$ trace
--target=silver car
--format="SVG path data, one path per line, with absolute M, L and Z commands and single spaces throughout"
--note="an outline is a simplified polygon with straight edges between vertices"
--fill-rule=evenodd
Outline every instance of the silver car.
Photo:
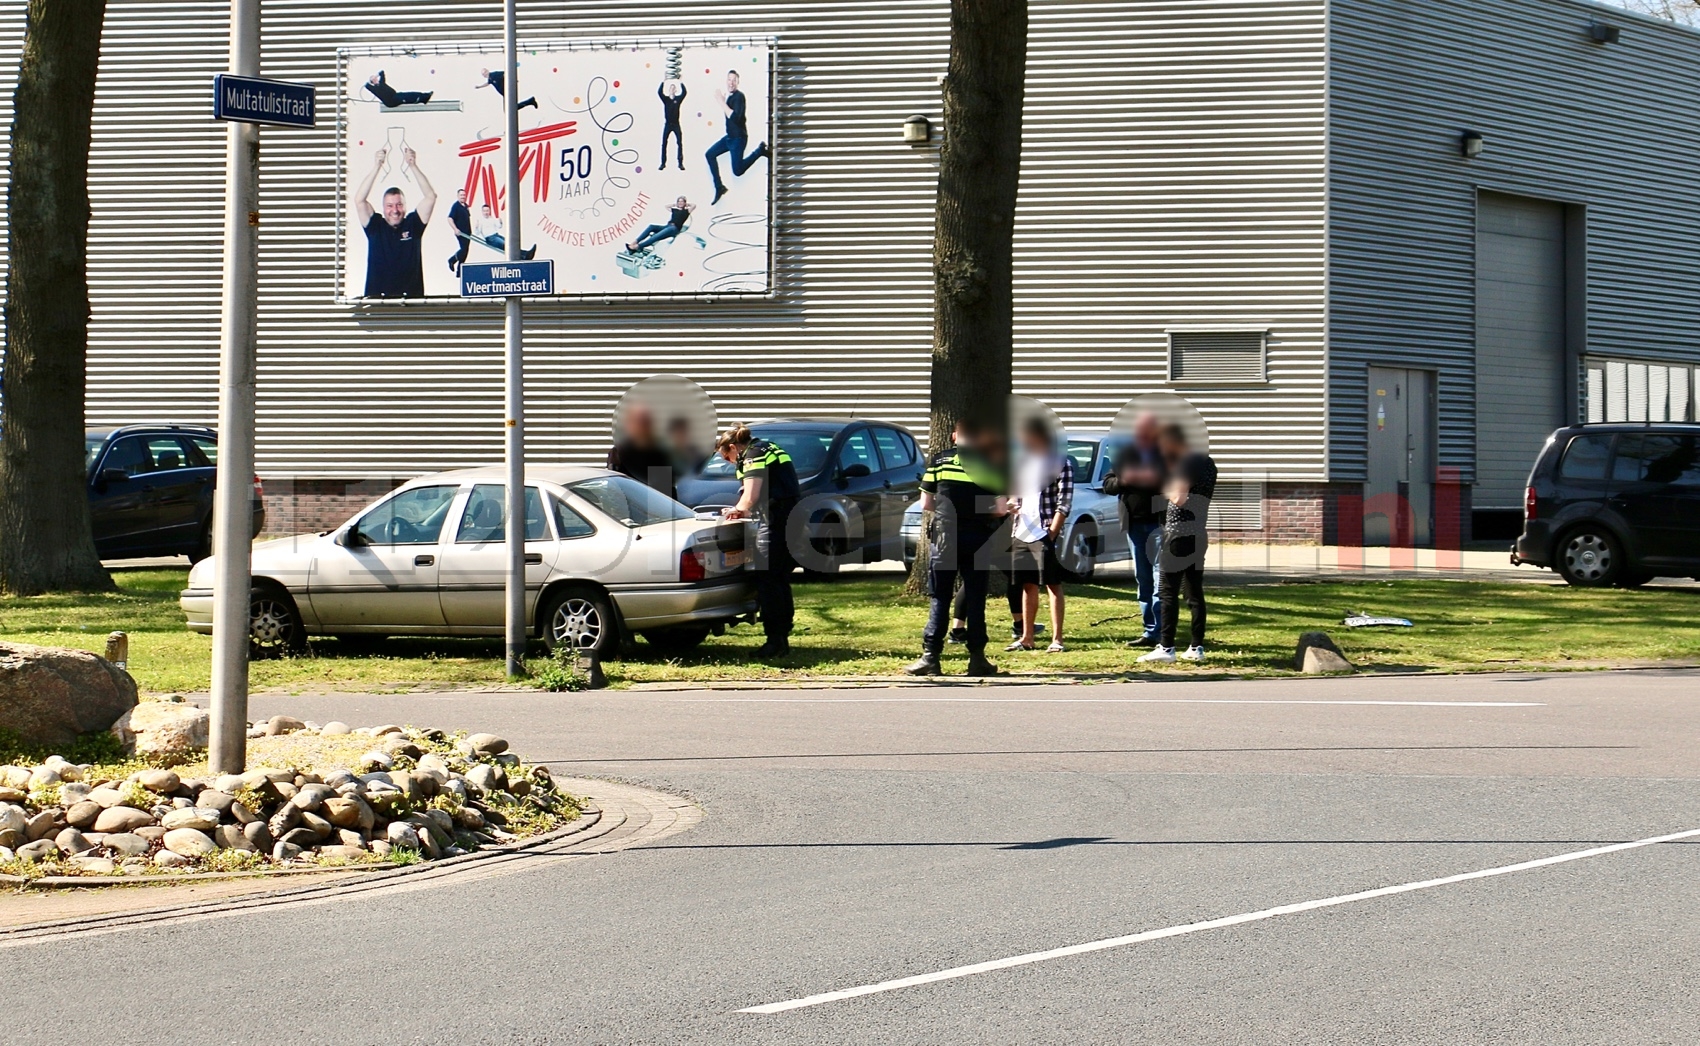
M 300 651 L 309 635 L 410 635 L 501 636 L 505 629 L 504 469 L 489 466 L 422 477 L 403 485 L 333 532 L 266 542 L 253 548 L 251 633 L 256 652 Z M 697 518 L 687 507 L 623 475 L 591 467 L 535 466 L 526 470 L 526 591 L 528 620 L 552 650 L 560 645 L 612 654 L 624 638 L 635 634 L 668 651 L 684 650 L 754 612 L 753 589 L 745 569 L 744 526 Z M 179 601 L 192 631 L 211 634 L 214 559 L 195 565 Z
M 1073 462 L 1076 482 L 1070 521 L 1058 551 L 1059 562 L 1079 581 L 1090 580 L 1098 564 L 1127 559 L 1132 554 L 1120 521 L 1118 498 L 1102 491 L 1103 482 L 1124 439 L 1101 432 L 1068 433 L 1065 448 Z M 917 500 L 907 511 L 903 520 L 902 533 L 906 566 L 913 563 L 920 538 L 922 514 Z

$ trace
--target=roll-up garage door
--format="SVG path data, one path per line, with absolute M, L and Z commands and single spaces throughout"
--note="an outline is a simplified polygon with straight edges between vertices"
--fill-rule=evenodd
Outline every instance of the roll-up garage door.
M 1565 422 L 1564 398 L 1565 322 L 1565 256 L 1563 204 L 1483 192 L 1479 198 L 1477 236 L 1476 373 L 1476 479 L 1472 500 L 1476 509 L 1520 509 L 1527 476 L 1548 434 Z

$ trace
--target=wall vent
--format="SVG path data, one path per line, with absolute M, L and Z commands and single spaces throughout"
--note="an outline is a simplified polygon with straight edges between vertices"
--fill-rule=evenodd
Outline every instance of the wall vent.
M 1173 330 L 1169 331 L 1170 347 L 1169 380 L 1173 382 L 1204 383 L 1260 383 L 1266 381 L 1266 357 L 1267 331 L 1263 329 L 1220 329 L 1216 330 Z

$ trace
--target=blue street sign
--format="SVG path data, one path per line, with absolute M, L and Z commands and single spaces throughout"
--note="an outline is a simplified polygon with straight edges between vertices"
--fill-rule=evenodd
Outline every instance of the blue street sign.
M 513 296 L 545 296 L 554 294 L 554 269 L 552 260 L 530 260 L 487 263 L 464 262 L 461 266 L 461 296 L 473 298 L 503 298 Z
M 313 85 L 218 73 L 214 79 L 214 118 L 222 120 L 310 128 L 315 125 L 316 107 L 316 91 Z

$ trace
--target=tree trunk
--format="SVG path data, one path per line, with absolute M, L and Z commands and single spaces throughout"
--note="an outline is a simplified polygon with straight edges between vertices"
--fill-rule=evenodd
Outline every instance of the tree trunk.
M 943 94 L 943 128 L 934 243 L 935 309 L 929 454 L 949 446 L 953 424 L 965 416 L 1001 432 L 1007 425 L 1007 401 L 1010 394 L 1013 328 L 1012 283 L 1013 226 L 1019 179 L 1028 13 L 1026 0 L 952 0 L 950 59 Z M 929 552 L 922 541 L 909 582 L 910 593 L 924 589 Z
M 92 110 L 106 0 L 30 0 L 12 125 L 8 209 L 8 275 L 5 311 L 4 403 L 0 423 L 0 591 L 26 595 L 58 590 L 106 590 L 114 585 L 96 555 L 90 524 L 83 430 L 89 298 L 87 281 L 88 173 Z

